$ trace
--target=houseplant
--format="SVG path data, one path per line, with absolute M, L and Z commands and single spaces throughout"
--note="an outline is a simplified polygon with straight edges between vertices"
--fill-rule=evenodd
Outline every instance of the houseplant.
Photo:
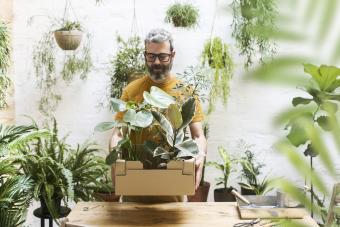
M 259 61 L 263 62 L 265 58 L 272 55 L 275 51 L 275 45 L 270 37 L 272 32 L 274 31 L 275 21 L 274 21 L 276 13 L 275 4 L 273 0 L 233 0 L 231 5 L 233 12 L 233 21 L 232 26 L 233 30 L 232 35 L 235 39 L 237 45 L 240 50 L 240 54 L 246 57 L 246 60 L 244 65 L 246 69 L 253 64 L 253 59 L 259 51 L 261 56 Z
M 0 21 L 0 110 L 5 108 L 7 107 L 6 98 L 6 92 L 9 88 L 11 83 L 11 81 L 7 74 L 7 72 L 10 62 L 10 42 L 9 31 L 7 26 L 1 19 Z
M 110 62 L 111 67 L 108 73 L 111 79 L 110 90 L 110 98 L 120 98 L 122 93 L 122 89 L 130 82 L 134 79 L 138 78 L 142 74 L 147 71 L 145 64 L 143 55 L 144 51 L 144 48 L 141 41 L 141 38 L 137 36 L 133 36 L 129 38 L 126 41 L 120 36 L 118 34 L 116 39 L 118 47 L 117 52 L 113 58 Z
M 240 160 L 240 163 L 242 167 L 241 174 L 242 178 L 247 182 L 240 182 L 239 184 L 241 187 L 241 194 L 244 195 L 262 195 L 266 193 L 272 189 L 269 185 L 269 182 L 266 176 L 261 180 L 257 177 L 261 174 L 261 170 L 265 165 L 261 163 L 256 162 L 254 154 L 252 151 L 247 149 L 244 153 Z
M 199 12 L 197 8 L 193 5 L 189 3 L 175 3 L 170 6 L 169 7 L 166 12 L 165 22 L 170 23 L 171 23 L 176 27 L 183 27 L 190 28 L 194 27 L 198 25 L 199 16 Z
M 118 202 L 120 198 L 121 197 L 115 194 L 115 189 L 114 189 L 112 180 L 111 175 L 111 171 L 109 167 L 110 166 L 107 166 L 107 170 L 101 177 L 100 176 L 98 181 L 101 183 L 102 187 L 96 189 L 94 193 L 95 198 L 100 201 L 113 202 Z
M 220 146 L 219 148 L 218 146 L 218 152 L 222 160 L 222 164 L 214 161 L 206 162 L 207 166 L 213 167 L 221 171 L 224 177 L 220 177 L 216 178 L 217 183 L 216 186 L 223 185 L 223 188 L 218 188 L 214 190 L 214 198 L 215 202 L 231 202 L 236 201 L 236 200 L 235 196 L 230 192 L 235 188 L 231 187 L 228 187 L 228 179 L 231 173 L 236 171 L 235 170 L 235 166 L 233 166 L 237 163 L 237 159 L 233 158 L 227 151 L 224 147 Z
M 15 150 L 26 145 L 28 142 L 40 137 L 45 137 L 50 135 L 46 130 L 38 130 L 33 126 L 9 126 L 0 124 L 0 202 L 0 226 L 20 226 L 25 220 L 25 215 L 30 202 L 32 198 L 31 194 L 33 185 L 31 180 L 27 177 L 19 173 L 14 164 L 13 163 L 13 154 L 15 154 Z
M 63 21 L 63 22 L 60 28 L 54 31 L 54 36 L 59 47 L 63 50 L 76 50 L 79 46 L 81 42 L 83 34 L 81 24 L 77 21 Z
M 106 122 L 99 124 L 95 129 L 103 131 L 113 127 L 120 127 L 125 126 L 128 130 L 122 130 L 123 138 L 112 150 L 105 161 L 110 165 L 116 162 L 116 192 L 119 191 L 118 187 L 120 186 L 118 181 L 124 181 L 126 178 L 120 176 L 120 167 L 124 173 L 125 167 L 129 165 L 135 168 L 141 169 L 141 174 L 149 175 L 150 171 L 143 171 L 143 169 L 167 169 L 165 168 L 178 169 L 185 168 L 190 171 L 190 176 L 183 176 L 190 182 L 182 180 L 182 182 L 190 185 L 190 195 L 194 187 L 194 170 L 193 162 L 187 162 L 186 159 L 192 159 L 199 150 L 195 142 L 185 136 L 185 129 L 191 121 L 195 111 L 195 99 L 192 97 L 183 101 L 180 99 L 179 103 L 176 103 L 176 99 L 157 87 L 152 86 L 149 92 L 144 92 L 144 103 L 124 102 L 120 100 L 112 99 L 112 106 L 115 112 L 119 112 L 126 111 L 123 118 L 123 122 Z M 138 140 L 132 143 L 130 134 L 133 132 L 137 134 L 136 138 L 142 129 L 154 127 L 156 137 L 156 142 L 147 140 L 142 144 L 138 144 Z M 157 191 L 157 187 L 152 190 L 141 190 L 142 185 L 138 185 L 138 191 L 131 192 L 134 187 L 129 186 L 130 193 L 177 193 L 172 186 L 171 192 Z M 171 173 L 164 170 L 151 171 L 158 175 Z M 172 182 L 163 182 L 165 179 L 159 179 L 162 183 L 158 188 Z M 149 176 L 143 180 L 153 180 Z M 170 177 L 174 181 L 173 173 Z M 120 157 L 126 160 L 119 160 Z M 130 160 L 132 162 L 124 164 Z M 126 192 L 120 191 L 120 193 L 125 193 Z
M 233 75 L 234 69 L 234 65 L 228 45 L 222 41 L 219 37 L 214 37 L 206 42 L 204 48 L 202 55 L 202 66 L 208 66 L 211 70 L 210 74 L 211 82 L 211 87 L 209 97 L 209 101 L 208 114 L 212 112 L 215 108 L 216 103 L 218 98 L 222 99 L 222 103 L 226 105 L 230 90 L 230 81 Z

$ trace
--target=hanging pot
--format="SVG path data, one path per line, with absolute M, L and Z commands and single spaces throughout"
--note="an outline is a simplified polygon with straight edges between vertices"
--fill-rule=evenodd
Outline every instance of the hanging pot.
M 72 30 L 70 31 L 55 31 L 54 34 L 56 41 L 59 47 L 63 50 L 76 50 L 79 46 L 82 40 L 83 32 L 78 30 Z
M 256 15 L 256 0 L 241 0 L 241 11 L 242 17 L 247 18 L 245 19 L 249 20 L 253 19 Z

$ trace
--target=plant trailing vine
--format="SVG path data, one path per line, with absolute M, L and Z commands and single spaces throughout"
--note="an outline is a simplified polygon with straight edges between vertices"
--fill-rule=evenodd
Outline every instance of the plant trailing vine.
M 259 51 L 260 55 L 260 62 L 264 62 L 266 57 L 271 57 L 275 52 L 275 43 L 269 38 L 270 34 L 274 31 L 276 10 L 274 0 L 233 0 L 231 5 L 233 12 L 233 18 L 232 29 L 233 27 L 232 37 L 236 39 L 236 44 L 240 50 L 240 54 L 246 57 L 246 60 L 244 66 L 248 69 L 252 64 L 254 58 Z
M 199 13 L 199 12 L 198 8 L 193 5 L 189 3 L 174 3 L 167 9 L 166 13 L 165 22 L 170 23 L 171 23 L 176 27 L 181 27 L 192 28 L 198 25 Z
M 218 98 L 222 99 L 224 105 L 226 105 L 230 90 L 230 79 L 232 78 L 234 70 L 234 64 L 230 53 L 229 46 L 225 43 L 218 37 L 214 37 L 206 42 L 202 55 L 202 65 L 210 68 L 212 73 L 211 78 L 211 88 L 208 100 L 209 100 L 208 114 L 212 112 L 215 108 L 216 103 Z
M 50 29 L 49 31 L 45 32 L 40 40 L 35 44 L 33 54 L 33 63 L 35 70 L 35 74 L 37 78 L 37 85 L 41 92 L 41 96 L 39 102 L 39 112 L 48 119 L 53 119 L 53 114 L 62 98 L 61 94 L 57 91 L 57 85 L 61 82 L 60 77 L 68 86 L 72 81 L 78 75 L 82 80 L 86 80 L 89 73 L 93 65 L 91 57 L 90 40 L 90 35 L 87 34 L 85 42 L 83 42 L 80 48 L 76 51 L 72 51 L 64 52 L 64 61 L 60 60 L 61 55 L 56 45 L 53 35 L 53 32 L 57 29 Z M 66 21 L 61 25 L 59 25 L 59 29 L 70 29 L 75 26 L 80 26 L 79 22 L 72 22 Z
M 139 36 L 131 36 L 126 42 L 122 37 L 117 34 L 117 39 L 118 49 L 116 54 L 110 62 L 111 67 L 108 74 L 109 74 L 111 80 L 110 89 L 110 98 L 120 98 L 122 94 L 123 89 L 133 77 L 139 74 L 145 73 L 147 70 L 145 64 L 143 55 L 144 49 L 141 40 Z
M 4 22 L 0 20 L 0 110 L 5 109 L 6 109 L 8 105 L 6 102 L 6 92 L 9 88 L 11 84 L 11 80 L 10 79 L 7 75 L 7 71 L 10 63 L 10 42 L 9 31 L 7 26 Z

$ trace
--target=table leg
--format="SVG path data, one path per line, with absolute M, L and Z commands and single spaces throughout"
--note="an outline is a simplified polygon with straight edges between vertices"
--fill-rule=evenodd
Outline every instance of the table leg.
M 51 217 L 49 220 L 49 227 L 53 227 L 53 219 Z
M 42 218 L 40 218 L 41 222 L 41 227 L 45 227 L 45 220 Z

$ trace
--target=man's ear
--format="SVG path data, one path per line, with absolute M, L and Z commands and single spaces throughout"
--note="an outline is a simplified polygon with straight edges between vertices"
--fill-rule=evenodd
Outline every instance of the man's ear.
M 176 53 L 174 49 L 172 52 L 172 57 L 176 57 L 175 56 Z

